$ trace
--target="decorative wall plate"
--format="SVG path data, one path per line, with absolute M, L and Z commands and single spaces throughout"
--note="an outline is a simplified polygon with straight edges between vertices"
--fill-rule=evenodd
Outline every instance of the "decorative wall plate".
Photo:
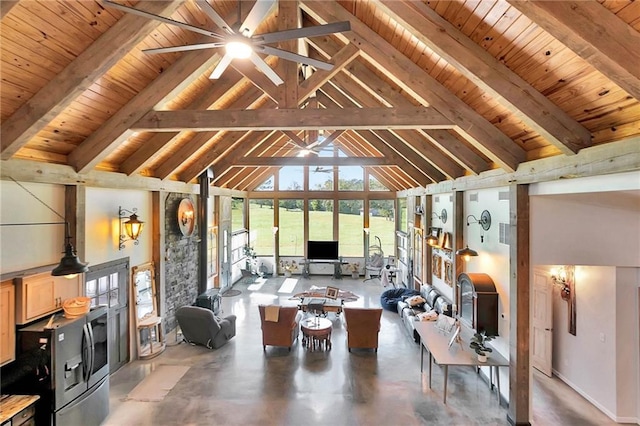
M 195 225 L 195 212 L 193 204 L 191 200 L 187 198 L 185 198 L 180 201 L 177 213 L 177 217 L 178 223 L 181 233 L 185 236 L 189 236 L 193 233 Z

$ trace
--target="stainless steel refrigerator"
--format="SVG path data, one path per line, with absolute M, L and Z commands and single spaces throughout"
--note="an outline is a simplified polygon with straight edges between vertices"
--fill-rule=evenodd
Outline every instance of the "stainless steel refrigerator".
M 41 397 L 41 401 L 37 407 L 37 424 L 98 426 L 109 414 L 109 365 L 108 324 L 107 307 L 101 306 L 92 309 L 87 315 L 73 319 L 66 318 L 59 313 L 50 324 L 48 319 L 30 325 L 18 331 L 20 354 L 37 360 L 30 387 L 34 388 Z

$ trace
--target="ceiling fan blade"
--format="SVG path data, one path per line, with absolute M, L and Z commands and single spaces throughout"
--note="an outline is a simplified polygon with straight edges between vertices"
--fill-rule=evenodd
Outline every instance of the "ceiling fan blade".
M 222 42 L 216 42 L 212 43 L 208 43 L 178 46 L 162 48 L 143 49 L 142 52 L 152 54 L 169 53 L 187 51 L 197 50 L 204 49 L 209 49 L 222 47 L 226 44 Z
M 215 10 L 208 1 L 204 0 L 196 0 L 195 2 L 199 7 L 217 26 L 225 31 L 230 34 L 234 34 L 235 33 L 231 27 L 225 21 Z
M 302 28 L 293 29 L 263 34 L 257 36 L 252 39 L 258 44 L 266 44 L 295 39 L 328 35 L 341 32 L 350 31 L 350 22 L 348 21 L 334 23 Z
M 254 51 L 253 51 L 249 57 L 251 61 L 255 64 L 257 68 L 261 71 L 277 86 L 284 82 L 266 62 Z
M 214 32 L 197 27 L 181 22 L 143 11 L 127 6 L 122 5 L 108 0 L 104 0 L 104 5 L 129 13 L 147 18 L 159 21 L 170 25 L 174 25 L 184 29 L 218 39 L 223 39 L 223 36 Z
M 212 79 L 218 79 L 230 64 L 233 58 L 233 56 L 228 53 L 226 53 L 221 59 L 218 63 L 216 67 L 213 71 L 209 78 Z
M 272 7 L 276 4 L 276 0 L 257 0 L 254 6 L 249 13 L 242 24 L 239 31 L 243 36 L 247 37 L 251 37 L 260 23 L 265 19 Z
M 255 46 L 255 48 L 265 53 L 282 58 L 288 60 L 304 64 L 310 65 L 316 68 L 326 70 L 331 70 L 333 67 L 333 65 L 326 62 L 321 61 L 310 58 L 290 52 L 268 46 Z

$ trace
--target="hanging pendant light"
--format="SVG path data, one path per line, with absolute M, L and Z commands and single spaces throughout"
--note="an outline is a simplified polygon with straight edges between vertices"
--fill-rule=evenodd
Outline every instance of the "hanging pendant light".
M 466 261 L 470 260 L 471 257 L 475 257 L 479 255 L 478 254 L 475 250 L 469 248 L 468 244 L 464 249 L 461 249 L 456 251 L 456 255 L 460 256 Z
M 52 270 L 52 276 L 64 276 L 70 279 L 75 277 L 77 274 L 87 272 L 89 269 L 87 264 L 80 262 L 73 246 L 70 241 L 71 237 L 69 233 L 69 224 L 65 222 L 66 235 L 65 240 L 65 255 L 62 257 L 58 266 Z

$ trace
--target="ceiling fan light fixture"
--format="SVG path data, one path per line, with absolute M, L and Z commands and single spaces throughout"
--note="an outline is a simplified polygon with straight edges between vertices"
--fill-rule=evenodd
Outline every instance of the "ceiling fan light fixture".
M 228 42 L 225 46 L 226 52 L 234 58 L 239 59 L 244 59 L 249 58 L 252 52 L 251 46 L 245 42 L 240 40 L 234 40 Z
M 312 153 L 312 151 L 308 149 L 305 148 L 300 150 L 297 156 L 300 157 L 305 157 Z

